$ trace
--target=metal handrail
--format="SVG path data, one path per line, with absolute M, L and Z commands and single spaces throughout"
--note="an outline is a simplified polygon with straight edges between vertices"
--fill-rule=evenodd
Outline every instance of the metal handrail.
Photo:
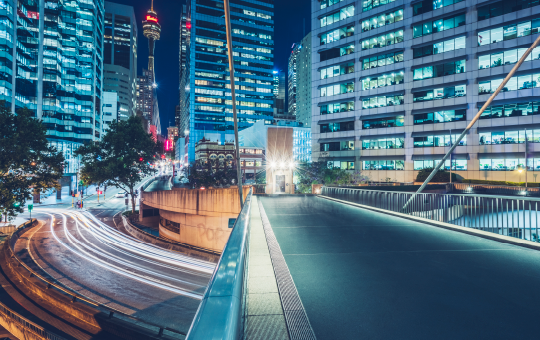
M 379 209 L 390 211 L 423 219 L 451 224 L 466 228 L 470 228 L 538 243 L 540 243 L 540 215 L 539 210 L 540 202 L 539 198 L 483 195 L 428 193 L 416 194 L 412 192 L 382 191 L 347 188 L 323 187 L 320 195 Z M 410 200 L 410 203 L 405 210 L 402 209 L 403 205 Z
M 236 340 L 242 337 L 244 325 L 245 295 L 247 288 L 247 267 L 249 240 L 249 224 L 251 200 L 253 190 L 251 187 L 242 209 L 231 233 L 215 271 L 205 292 L 204 296 L 188 333 L 187 339 L 192 340 L 220 339 L 225 340 Z
M 6 241 L 6 243 L 11 254 L 10 257 L 15 259 L 18 263 L 30 273 L 29 277 L 35 277 L 41 280 L 47 285 L 47 289 L 53 287 L 62 292 L 71 296 L 72 302 L 81 301 L 101 309 L 105 309 L 109 314 L 109 318 L 113 318 L 116 314 L 141 324 L 158 328 L 158 335 L 162 335 L 164 330 L 181 335 L 186 335 L 186 333 L 168 327 L 164 327 L 157 324 L 136 318 L 121 311 L 103 304 L 92 299 L 90 299 L 71 289 L 65 286 L 56 279 L 48 279 L 39 274 L 23 262 L 15 253 L 13 247 L 15 242 L 18 240 L 20 232 L 28 227 L 30 221 L 20 226 Z
M 29 329 L 41 336 L 47 339 L 52 340 L 65 340 L 65 338 L 61 337 L 50 331 L 38 325 L 18 314 L 14 312 L 2 303 L 0 301 L 0 313 L 5 313 L 9 318 L 14 320 L 18 323 L 22 325 L 25 329 Z

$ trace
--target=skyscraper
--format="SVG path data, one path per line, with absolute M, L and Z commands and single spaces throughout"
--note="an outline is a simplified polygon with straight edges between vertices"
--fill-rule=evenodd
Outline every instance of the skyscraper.
M 0 71 L 0 100 L 5 100 L 14 112 L 25 106 L 33 111 L 36 118 L 41 119 L 47 130 L 47 136 L 50 143 L 63 153 L 66 160 L 64 170 L 66 175 L 74 175 L 78 170 L 80 161 L 72 154 L 80 145 L 99 139 L 102 134 L 101 100 L 103 89 L 103 34 L 104 6 L 103 0 L 74 0 L 67 2 L 51 2 L 2 0 L 0 4 L 1 23 L 0 46 L 2 57 L 2 67 Z
M 285 95 L 286 91 L 286 73 L 280 70 L 273 70 L 273 84 L 274 104 L 273 111 L 274 117 L 285 114 L 286 108 L 286 99 Z
M 137 54 L 138 40 L 137 25 L 133 7 L 105 1 L 105 25 L 104 48 L 104 87 L 105 91 L 114 92 L 118 93 L 118 106 L 119 119 L 126 119 L 130 116 L 134 116 L 137 106 L 136 81 L 137 83 Z
M 296 106 L 296 121 L 302 123 L 304 127 L 311 127 L 311 94 L 312 72 L 311 63 L 312 65 L 311 51 L 312 53 L 311 44 L 311 31 L 301 40 L 300 44 L 301 48 L 299 50 L 296 63 L 297 75 Z
M 143 31 L 144 35 L 148 40 L 149 47 L 148 70 L 143 70 L 143 74 L 145 74 L 146 79 L 140 82 L 147 82 L 151 81 L 151 92 L 152 108 L 150 112 L 150 116 L 145 118 L 149 121 L 150 131 L 156 140 L 158 135 L 161 134 L 158 100 L 157 95 L 157 83 L 155 77 L 154 52 L 155 48 L 155 41 L 160 40 L 161 27 L 158 21 L 157 13 L 153 10 L 153 0 L 151 0 L 151 9 L 148 10 L 143 23 Z
M 412 183 L 421 169 L 432 168 L 438 163 L 523 54 L 540 34 L 539 2 L 459 0 L 406 2 L 386 1 L 341 2 L 333 0 L 312 0 L 312 45 L 313 53 L 312 116 L 313 159 L 328 161 L 328 166 L 360 170 L 374 181 L 388 180 Z M 517 168 L 526 166 L 529 181 L 534 181 L 540 167 L 540 110 L 540 47 L 537 47 L 456 148 L 452 157 L 443 167 L 466 179 L 509 181 L 516 182 L 520 180 Z M 526 160 L 525 153 L 525 133 L 532 142 Z
M 234 131 L 229 77 L 224 12 L 220 2 L 188 0 L 186 20 L 189 25 L 188 30 L 186 61 L 186 76 L 180 89 L 184 101 L 181 105 L 181 129 L 188 133 L 188 148 L 189 162 L 195 161 L 195 144 L 205 135 L 207 139 L 222 142 L 234 140 Z M 273 13 L 274 9 L 271 1 L 232 0 L 230 4 L 235 73 L 239 129 L 248 127 L 258 120 L 271 120 L 273 112 L 272 76 L 273 64 L 273 34 L 274 28 Z
M 301 44 L 295 43 L 292 47 L 291 55 L 289 56 L 288 65 L 288 82 L 287 86 L 288 90 L 288 111 L 289 115 L 296 115 L 297 95 L 297 63 L 298 55 L 301 49 Z
M 181 108 L 185 100 L 183 98 L 182 88 L 185 87 L 184 74 L 186 71 L 187 54 L 188 40 L 189 39 L 188 30 L 191 29 L 191 23 L 188 19 L 187 5 L 182 5 L 182 11 L 180 17 L 180 21 L 179 48 L 179 103 L 177 111 L 176 109 L 175 122 L 176 126 L 181 128 L 179 133 L 181 137 L 184 137 L 184 131 L 187 127 L 185 126 L 182 128 Z

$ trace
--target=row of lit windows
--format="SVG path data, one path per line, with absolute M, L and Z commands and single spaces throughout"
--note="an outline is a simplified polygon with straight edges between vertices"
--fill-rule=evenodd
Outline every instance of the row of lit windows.
M 478 57 L 478 64 L 479 69 L 491 68 L 505 65 L 517 63 L 521 58 L 527 50 L 527 48 L 519 48 L 517 49 L 512 49 L 487 55 L 483 55 Z M 540 59 L 540 47 L 535 47 L 524 61 L 528 61 Z
M 348 64 L 337 65 L 328 67 L 320 70 L 321 79 L 324 79 L 345 74 L 353 73 L 354 71 L 354 63 L 346 63 Z
M 491 29 L 484 31 L 478 33 L 478 42 L 479 46 L 485 45 L 498 42 L 503 41 L 514 39 L 518 37 L 527 36 L 533 34 L 539 33 L 540 27 L 540 18 L 538 19 L 530 20 L 519 23 Z
M 448 147 L 453 145 L 461 134 L 451 134 L 453 135 L 447 134 L 449 135 L 439 135 L 429 136 L 413 137 L 413 148 L 430 147 Z M 463 146 L 466 145 L 466 137 L 465 135 L 459 143 L 459 146 Z
M 354 82 L 347 82 L 349 83 L 338 84 L 322 87 L 320 89 L 320 95 L 321 97 L 330 96 L 354 92 Z
M 377 7 L 391 3 L 395 1 L 396 0 L 363 0 L 362 3 L 362 11 L 365 12 Z
M 388 138 L 382 138 L 367 140 L 362 140 L 362 149 L 365 150 L 388 149 L 400 149 L 404 148 L 405 143 L 403 137 L 390 137 Z
M 413 4 L 413 16 L 419 15 L 425 13 L 444 7 L 463 1 L 464 0 L 423 0 L 423 1 Z
M 424 91 L 420 91 L 413 94 L 413 102 L 427 101 L 443 99 L 461 97 L 466 95 L 466 85 L 458 85 L 449 87 L 432 89 Z
M 390 24 L 404 20 L 403 19 L 403 9 L 402 8 L 386 13 L 385 13 L 369 18 L 362 21 L 362 31 L 364 32 Z
M 343 39 L 352 36 L 354 33 L 354 25 L 338 28 L 332 31 L 322 34 L 320 38 L 320 44 L 322 45 Z
M 438 54 L 455 50 L 462 49 L 466 47 L 466 37 L 457 37 L 459 38 L 454 38 L 444 41 L 436 43 L 421 47 L 413 48 L 413 58 L 420 58 L 425 56 Z
M 424 36 L 434 33 L 466 25 L 465 24 L 465 14 L 461 14 L 454 16 L 436 20 L 431 22 L 426 22 L 413 26 L 413 38 Z
M 371 119 L 362 120 L 362 129 L 375 129 L 379 128 L 398 127 L 404 126 L 404 116 L 396 116 L 394 117 L 387 117 L 383 118 Z
M 395 95 L 385 95 L 369 97 L 362 98 L 362 108 L 365 109 L 375 108 L 380 107 L 400 105 L 404 103 L 404 94 L 397 94 Z
M 495 132 L 491 132 L 479 133 L 479 145 L 502 144 L 517 144 L 524 143 L 526 139 L 530 142 L 539 143 L 540 141 L 540 130 L 531 130 L 527 131 L 523 130 L 513 131 Z
M 394 170 L 403 171 L 404 169 L 404 161 L 402 160 L 376 160 L 372 161 L 362 161 L 362 170 Z
M 392 45 L 398 43 L 403 42 L 403 30 L 399 30 L 397 31 L 385 34 L 375 37 L 363 40 L 361 44 L 362 44 L 362 50 L 364 50 L 376 48 L 380 48 Z
M 362 63 L 363 65 L 363 70 L 369 69 L 382 66 L 389 65 L 396 63 L 403 62 L 404 56 L 403 58 L 404 51 L 400 51 L 398 52 L 384 54 L 363 59 Z
M 516 103 L 501 105 L 494 105 L 489 107 L 485 109 L 480 118 L 480 119 L 491 118 L 512 117 L 516 117 L 530 115 L 536 115 L 540 114 L 540 101 L 533 102 L 526 102 Z
M 523 75 L 511 77 L 505 85 L 502 90 L 502 92 L 519 90 L 531 88 L 540 87 L 540 73 L 533 74 Z M 488 81 L 479 81 L 479 94 L 494 93 L 498 87 L 502 84 L 504 78 L 501 78 Z
M 354 131 L 354 121 L 351 121 L 347 122 L 341 122 L 333 123 L 321 124 L 320 127 L 320 133 L 336 132 L 343 131 Z
M 335 4 L 337 4 L 342 1 L 345 1 L 343 0 L 320 0 L 320 9 L 322 9 L 326 8 Z
M 323 27 L 346 19 L 350 17 L 354 16 L 355 5 L 352 5 L 347 7 L 340 9 L 340 11 L 320 18 L 320 26 Z
M 466 109 L 461 109 L 459 110 L 450 110 L 433 112 L 414 115 L 414 125 L 429 124 L 436 123 L 451 122 L 458 121 L 462 121 L 466 120 Z
M 525 169 L 525 158 L 509 158 L 507 159 L 479 159 L 479 166 L 480 170 L 499 171 L 514 171 L 518 169 Z M 540 171 L 540 158 L 527 158 L 527 170 L 532 171 Z
M 346 102 L 338 103 L 334 103 L 323 105 L 321 105 L 320 110 L 320 114 L 323 115 L 336 113 L 353 111 L 354 109 L 354 101 L 350 101 Z
M 414 160 L 413 165 L 414 170 L 432 169 L 436 166 L 441 162 L 442 158 L 439 160 Z M 467 170 L 467 160 L 456 160 L 452 159 L 452 170 L 463 170 L 461 171 Z M 450 160 L 446 160 L 442 168 L 447 171 L 450 170 Z
M 419 68 L 413 70 L 413 80 L 420 80 L 439 77 L 456 74 L 463 73 L 465 72 L 465 68 L 466 60 L 458 60 L 460 61 L 451 62 L 432 66 L 428 66 Z
M 539 0 L 505 0 L 488 4 L 488 5 L 478 7 L 477 12 L 477 17 L 478 21 L 484 20 L 509 13 L 515 12 L 523 9 L 528 8 L 539 5 Z
M 346 161 L 342 161 L 336 160 L 338 161 L 327 161 L 327 165 L 328 169 L 335 169 L 350 170 L 354 170 L 354 162 Z
M 380 75 L 372 78 L 368 78 L 362 79 L 362 90 L 367 90 L 382 87 L 399 84 L 403 83 L 404 79 L 404 71 L 398 71 L 387 74 Z

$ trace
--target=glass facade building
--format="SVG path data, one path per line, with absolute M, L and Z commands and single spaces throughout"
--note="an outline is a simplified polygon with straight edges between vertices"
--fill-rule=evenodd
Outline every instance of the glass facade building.
M 118 119 L 126 119 L 130 116 L 136 115 L 137 101 L 136 87 L 137 75 L 137 54 L 138 40 L 137 23 L 134 10 L 132 6 L 121 5 L 106 1 L 105 6 L 104 49 L 104 91 L 118 93 Z
M 207 0 L 188 0 L 186 17 L 188 36 L 185 40 L 186 44 L 186 71 L 181 82 L 180 125 L 187 137 L 188 162 L 193 162 L 195 158 L 194 152 L 196 143 L 205 136 L 209 140 L 222 142 L 234 140 L 234 127 L 232 107 L 223 3 L 219 1 Z M 272 0 L 255 1 L 251 0 L 232 0 L 230 3 L 238 119 L 240 131 L 260 120 L 271 120 L 273 115 L 273 96 L 274 40 L 274 8 Z
M 329 162 L 336 166 L 352 162 L 374 181 L 414 181 L 419 169 L 432 167 L 445 155 L 455 137 L 461 133 L 540 33 L 540 2 L 503 2 L 470 0 L 434 1 L 360 1 L 312 0 L 312 121 L 313 159 Z M 535 162 L 540 158 L 540 144 L 536 136 L 540 128 L 538 101 L 540 94 L 540 48 L 536 48 L 455 150 L 451 161 L 443 166 L 468 179 L 519 181 L 517 166 L 528 167 L 529 182 L 535 182 L 536 171 L 540 171 Z M 342 148 L 340 143 L 355 143 L 354 148 Z
M 103 46 L 104 24 L 104 0 L 74 0 L 67 2 L 47 0 L 43 1 L 31 0 L 0 0 L 0 56 L 1 60 L 0 81 L 0 100 L 4 100 L 15 112 L 24 106 L 33 111 L 36 118 L 41 119 L 47 130 L 48 141 L 64 154 L 66 161 L 64 170 L 67 175 L 78 172 L 79 162 L 72 154 L 80 145 L 100 138 L 102 133 L 101 99 L 103 88 Z

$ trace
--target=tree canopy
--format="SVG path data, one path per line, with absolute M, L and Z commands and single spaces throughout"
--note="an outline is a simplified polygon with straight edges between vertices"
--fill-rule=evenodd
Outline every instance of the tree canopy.
M 311 162 L 300 165 L 296 171 L 298 178 L 298 191 L 302 193 L 311 193 L 311 188 L 312 184 L 337 185 L 355 185 L 366 182 L 370 179 L 361 173 L 361 171 L 357 170 L 353 171 L 336 168 L 328 168 L 327 162 L 323 161 L 318 162 Z
M 46 138 L 46 129 L 39 120 L 35 119 L 32 111 L 26 108 L 18 110 L 14 115 L 4 101 L 0 101 L 0 210 L 5 217 L 13 217 L 23 211 L 24 202 L 32 197 L 32 191 L 41 192 L 50 188 L 58 187 L 58 181 L 63 175 L 64 156 L 54 148 L 50 146 Z
M 89 183 L 108 184 L 118 187 L 131 194 L 132 206 L 132 213 L 135 209 L 134 188 L 143 178 L 154 171 L 149 163 L 154 163 L 157 149 L 156 144 L 150 135 L 144 130 L 139 117 L 130 117 L 127 121 L 112 122 L 101 141 L 97 141 L 79 148 L 75 153 L 82 157 L 81 177 Z
M 236 167 L 220 167 L 219 161 L 214 160 L 210 160 L 205 164 L 203 164 L 196 162 L 188 166 L 185 171 L 185 175 L 184 179 L 187 179 L 188 184 L 191 188 L 196 189 L 203 187 L 207 188 L 210 187 L 228 187 L 232 185 L 236 185 L 237 177 L 237 172 Z

